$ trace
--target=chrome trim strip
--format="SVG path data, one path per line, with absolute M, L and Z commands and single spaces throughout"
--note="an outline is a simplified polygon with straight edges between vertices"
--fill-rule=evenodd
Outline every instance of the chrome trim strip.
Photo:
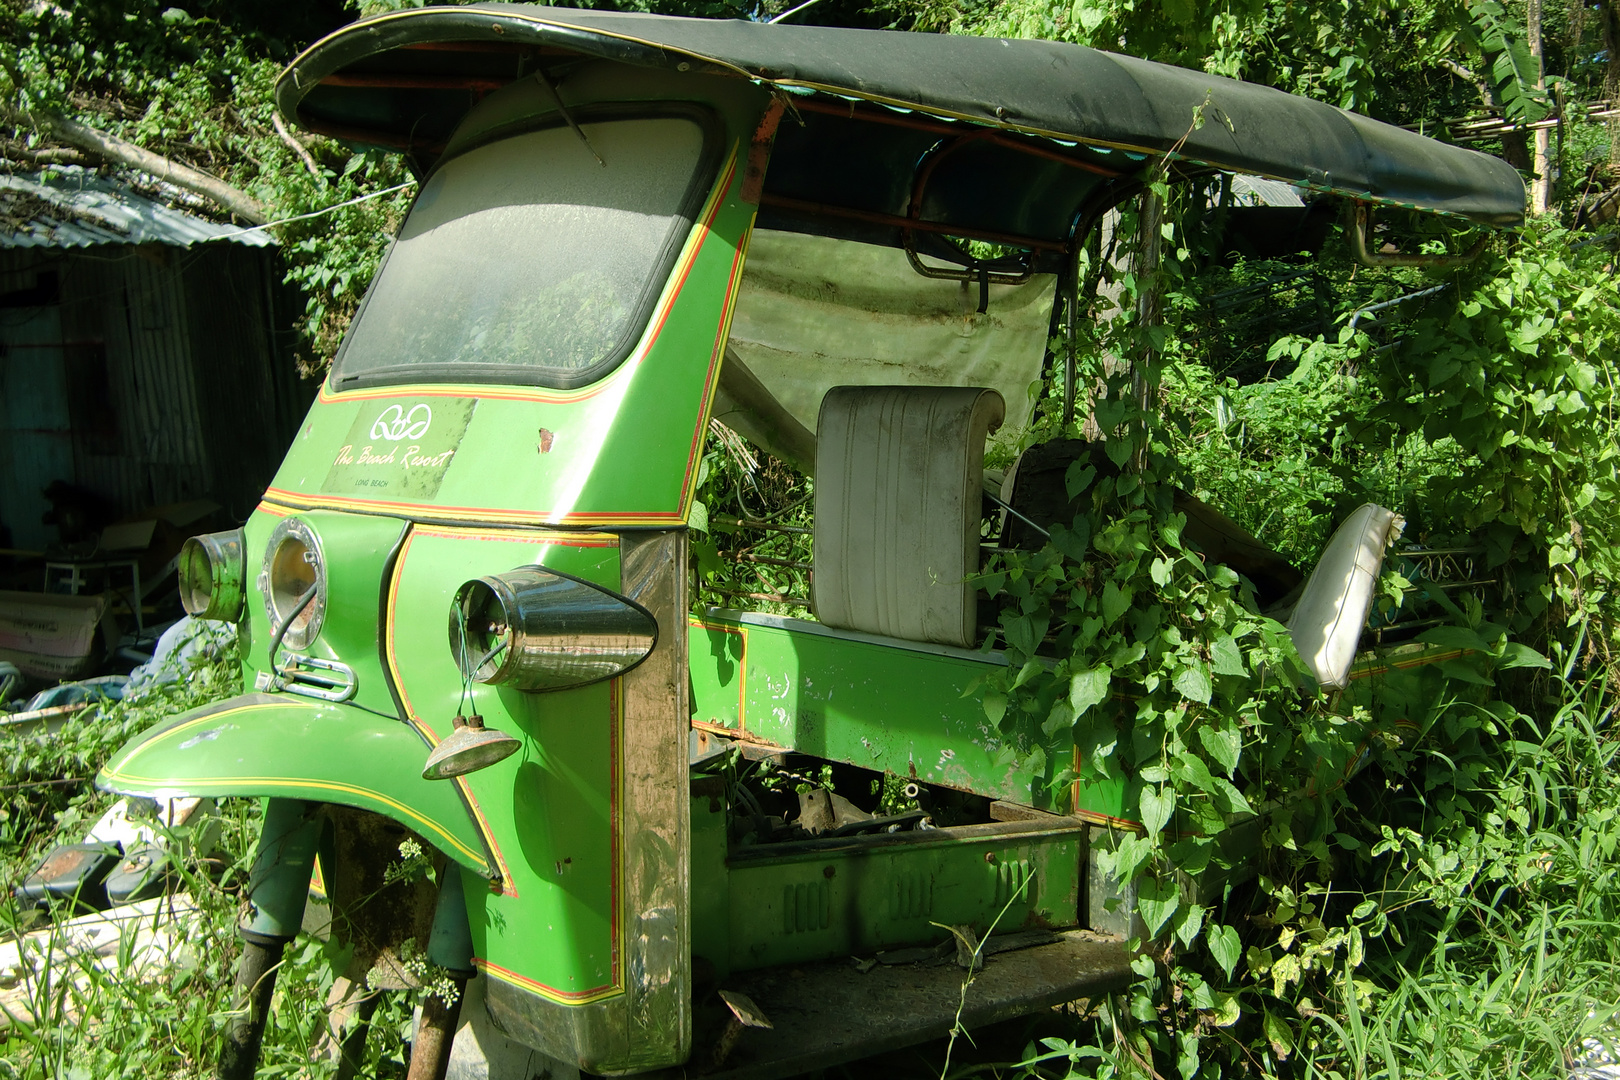
M 687 537 L 684 529 L 620 535 L 621 593 L 653 614 L 658 626 L 657 644 L 643 662 L 622 677 L 621 785 L 618 798 L 623 885 L 617 911 L 624 993 L 584 1005 L 561 1005 L 500 979 L 488 979 L 485 1002 L 496 1025 L 512 1037 L 549 1055 L 594 1073 L 617 1075 L 682 1064 L 691 1056 L 692 1030 L 690 965 L 689 798 L 687 743 L 690 724 L 687 659 Z

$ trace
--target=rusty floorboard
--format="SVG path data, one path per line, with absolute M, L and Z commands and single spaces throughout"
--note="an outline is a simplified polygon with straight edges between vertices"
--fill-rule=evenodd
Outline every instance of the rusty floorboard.
M 850 960 L 737 974 L 723 981 L 722 988 L 747 994 L 772 1023 L 772 1029 L 745 1028 L 722 1067 L 704 1069 L 719 1035 L 720 1014 L 699 1016 L 692 1064 L 684 1069 L 663 1071 L 662 1078 L 703 1076 L 706 1080 L 763 1080 L 811 1072 L 948 1035 L 961 1006 L 963 1025 L 970 1029 L 1025 1015 L 1074 999 L 1100 995 L 1123 987 L 1130 979 L 1129 958 L 1122 940 L 1083 931 L 1060 933 L 1054 943 L 992 955 L 975 978 L 962 1005 L 963 969 L 951 962 L 875 965 L 863 975 Z

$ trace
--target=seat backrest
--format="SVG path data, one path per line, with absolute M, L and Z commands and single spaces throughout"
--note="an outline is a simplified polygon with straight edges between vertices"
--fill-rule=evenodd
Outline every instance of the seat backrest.
M 1387 547 L 1401 535 L 1405 521 L 1392 511 L 1374 504 L 1365 504 L 1352 513 L 1330 539 L 1303 590 L 1287 625 L 1298 653 L 1323 687 L 1342 690 L 1346 685 L 1376 587 L 1376 583 Z
M 978 572 L 983 460 L 986 436 L 1002 422 L 1005 406 L 1000 394 L 991 389 L 948 387 L 845 387 L 831 388 L 822 401 L 816 434 L 813 604 L 817 616 L 825 625 L 912 640 L 971 647 L 977 636 L 976 588 L 966 579 Z

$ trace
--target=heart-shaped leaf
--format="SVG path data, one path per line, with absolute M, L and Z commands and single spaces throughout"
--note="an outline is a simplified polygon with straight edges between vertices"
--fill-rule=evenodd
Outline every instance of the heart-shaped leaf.
M 1212 694 L 1212 685 L 1208 671 L 1202 663 L 1195 661 L 1182 668 L 1174 678 L 1175 689 L 1185 698 L 1204 704 L 1208 704 Z
M 1083 715 L 1087 710 L 1108 698 L 1112 671 L 1107 665 L 1099 665 L 1093 668 L 1078 672 L 1072 676 L 1069 693 L 1069 701 L 1075 717 Z
M 1102 599 L 1102 611 L 1105 625 L 1111 625 L 1130 607 L 1131 597 L 1129 593 L 1119 589 L 1114 582 L 1110 581 L 1105 584 Z
M 1232 977 L 1237 962 L 1242 952 L 1240 939 L 1236 930 L 1228 925 L 1214 924 L 1207 929 L 1205 936 L 1208 948 L 1212 956 L 1228 978 Z
M 1175 796 L 1173 791 L 1154 787 L 1145 787 L 1142 791 L 1139 801 L 1143 827 L 1151 838 L 1158 835 L 1171 818 L 1175 805 Z
M 1173 881 L 1163 881 L 1147 877 L 1138 883 L 1138 909 L 1145 923 L 1147 937 L 1152 938 L 1156 936 L 1175 913 L 1180 904 L 1179 890 Z
M 1241 651 L 1231 636 L 1223 635 L 1215 640 L 1211 646 L 1211 658 L 1214 670 L 1217 674 L 1244 677 L 1247 673 Z
M 1235 725 L 1229 722 L 1221 727 L 1203 726 L 1198 729 L 1198 737 L 1206 752 L 1217 763 L 1230 775 L 1234 772 L 1241 750 L 1241 736 Z
M 1183 946 L 1190 947 L 1197 937 L 1203 922 L 1204 910 L 1201 906 L 1194 904 L 1183 909 L 1177 919 L 1174 932 L 1177 939 L 1181 941 Z

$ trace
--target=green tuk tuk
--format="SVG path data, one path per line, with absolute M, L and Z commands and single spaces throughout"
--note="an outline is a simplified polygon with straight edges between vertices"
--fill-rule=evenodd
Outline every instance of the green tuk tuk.
M 286 121 L 354 144 L 403 154 L 421 190 L 273 484 L 241 531 L 196 538 L 183 556 L 183 595 L 192 614 L 240 624 L 249 694 L 162 723 L 122 749 L 98 781 L 124 794 L 265 797 L 240 977 L 245 1004 L 222 1053 L 221 1075 L 252 1075 L 281 949 L 299 930 L 314 873 L 359 976 L 417 947 L 480 1000 L 499 1036 L 567 1067 L 613 1076 L 686 1066 L 761 1075 L 797 1073 L 945 1031 L 954 1020 L 959 969 L 905 976 L 847 958 L 934 948 L 953 926 L 1026 934 L 980 977 L 964 1020 L 983 1023 L 1111 988 L 1128 978 L 1127 924 L 1086 853 L 1137 816 L 1129 785 L 1082 776 L 1066 793 L 1011 771 L 968 686 L 1002 658 L 978 648 L 983 458 L 988 433 L 1029 422 L 1031 383 L 1065 377 L 1046 352 L 1090 235 L 1162 163 L 1176 179 L 1222 172 L 1267 178 L 1360 211 L 1391 205 L 1494 228 L 1522 220 L 1523 182 L 1504 162 L 1269 89 L 1068 45 L 484 4 L 364 18 L 307 49 L 280 78 L 277 105 Z M 717 609 L 691 614 L 687 532 L 704 442 L 712 417 L 814 477 L 814 620 Z M 1369 506 L 1342 529 L 1294 612 L 1295 639 L 1324 684 L 1348 679 L 1373 577 L 1398 520 Z M 903 807 L 860 805 L 814 786 L 772 810 L 726 764 L 789 755 L 899 781 Z M 460 1008 L 431 997 L 419 1025 L 412 1076 L 444 1075 Z M 411 839 L 439 869 L 436 888 L 386 872 Z M 1210 511 L 1233 551 L 1254 543 Z M 1023 521 L 1016 481 L 1001 493 Z

